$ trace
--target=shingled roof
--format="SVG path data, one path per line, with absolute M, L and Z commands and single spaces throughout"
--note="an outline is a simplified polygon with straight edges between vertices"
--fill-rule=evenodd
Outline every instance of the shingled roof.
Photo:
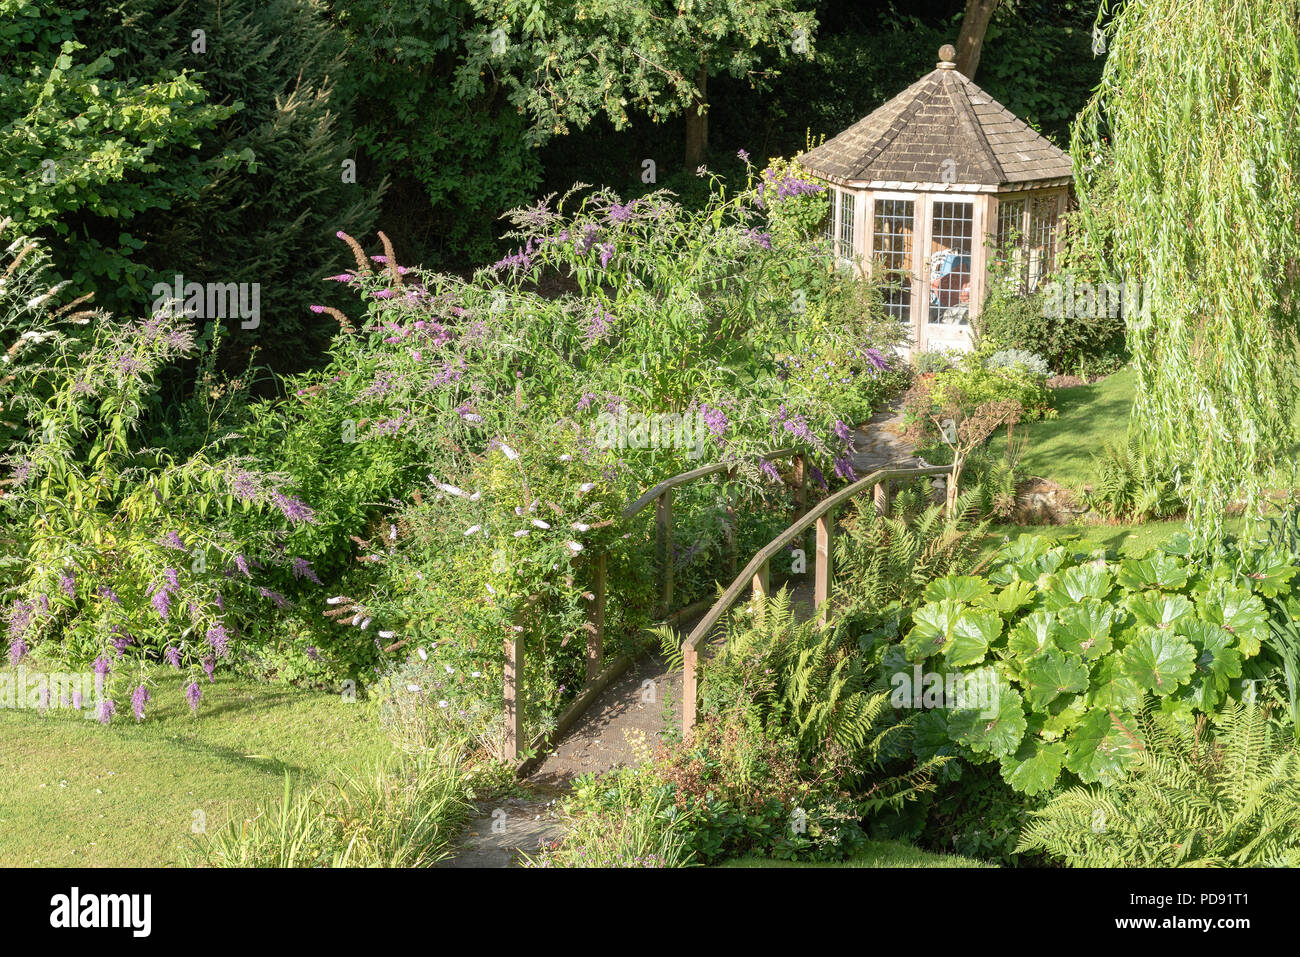
M 839 185 L 878 183 L 945 183 L 1002 188 L 1071 177 L 1070 156 L 1035 131 L 954 68 L 950 46 L 943 47 L 937 68 L 856 124 L 799 158 L 802 168 Z

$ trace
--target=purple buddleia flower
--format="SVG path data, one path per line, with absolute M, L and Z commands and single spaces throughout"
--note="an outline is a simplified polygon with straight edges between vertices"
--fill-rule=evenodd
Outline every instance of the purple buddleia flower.
M 66 596 L 75 599 L 76 595 L 76 585 L 75 574 L 71 571 L 67 571 L 59 573 L 59 586 Z
M 310 562 L 302 557 L 292 558 L 291 565 L 295 579 L 307 579 L 318 585 L 322 583 L 312 568 Z
M 258 492 L 258 484 L 255 476 L 248 472 L 239 469 L 233 477 L 230 492 L 242 502 L 250 502 L 255 498 Z
M 742 148 L 737 151 L 737 155 L 743 162 L 748 163 L 750 158 L 749 154 L 746 150 Z
M 98 590 L 98 594 L 102 597 L 115 604 L 121 604 L 120 599 L 112 588 L 106 585 L 100 587 Z
M 585 346 L 589 346 L 600 340 L 607 338 L 613 327 L 614 316 L 598 307 L 594 314 L 586 321 L 584 337 Z
M 180 650 L 174 646 L 168 645 L 164 652 L 164 658 L 173 668 L 178 669 L 181 667 L 181 661 Z
M 177 532 L 173 530 L 163 536 L 161 543 L 165 546 L 174 550 L 184 551 L 186 547 L 183 541 Z
M 15 601 L 10 608 L 8 615 L 8 629 L 11 639 L 16 639 L 27 629 L 31 622 L 33 615 L 33 607 L 30 603 L 23 601 Z
M 795 437 L 813 445 L 818 444 L 804 416 L 798 414 L 792 415 L 787 413 L 786 407 L 783 403 L 779 408 L 777 419 L 781 426 Z
M 765 250 L 771 250 L 771 234 L 752 228 L 747 230 L 746 234 L 748 238 Z
M 202 690 L 197 682 L 191 682 L 186 689 L 185 696 L 194 714 L 197 715 L 199 703 L 202 697 Z
M 160 586 L 153 594 L 150 600 L 152 605 L 161 618 L 165 620 L 169 615 L 171 604 L 171 599 L 167 590 Z
M 275 606 L 279 608 L 287 607 L 289 602 L 280 594 L 272 590 L 265 587 L 259 587 L 258 591 L 261 596 L 272 601 Z
M 320 655 L 318 649 L 314 646 L 309 646 L 304 650 L 309 660 L 315 662 L 320 660 Z
M 137 721 L 142 721 L 145 716 L 145 704 L 149 701 L 151 697 L 150 693 L 144 684 L 140 684 L 133 691 L 131 699 L 131 704 L 133 712 Z
M 222 623 L 216 622 L 207 630 L 206 638 L 214 653 L 218 657 L 225 657 L 228 653 L 229 634 Z
M 234 555 L 234 562 L 235 566 L 246 578 L 252 578 L 247 559 L 241 554 Z
M 876 348 L 867 348 L 864 353 L 864 356 L 871 365 L 878 370 L 883 371 L 888 371 L 891 367 L 888 357 Z
M 110 723 L 112 717 L 116 710 L 115 702 L 111 699 L 104 699 L 99 704 L 96 717 L 99 723 L 106 725 Z
M 816 466 L 810 468 L 810 475 L 814 482 L 820 489 L 824 491 L 828 490 L 828 486 L 824 474 Z
M 164 570 L 164 578 L 166 582 L 166 591 L 173 592 L 179 591 L 180 587 L 179 578 L 179 574 L 177 570 L 173 568 L 168 568 Z
M 848 457 L 844 456 L 834 460 L 834 469 L 837 476 L 847 481 L 856 481 L 856 475 L 854 470 Z
M 611 221 L 620 223 L 629 221 L 632 217 L 632 212 L 636 201 L 631 201 L 623 205 L 615 203 L 610 205 L 607 216 Z
M 219 593 L 214 594 L 214 603 L 218 610 L 225 611 L 223 596 Z
M 602 270 L 606 268 L 613 257 L 615 250 L 613 243 L 604 243 L 599 246 L 600 252 L 600 266 Z
M 780 482 L 780 474 L 773 464 L 764 459 L 759 462 L 760 470 L 774 482 Z
M 700 408 L 702 418 L 705 425 L 716 440 L 724 437 L 728 427 L 728 418 L 723 410 L 703 403 Z
M 20 638 L 16 637 L 11 640 L 9 648 L 9 656 L 11 664 L 15 666 L 21 661 L 28 652 L 29 648 L 25 642 Z
M 586 392 L 581 396 L 579 401 L 576 406 L 576 411 L 584 411 L 589 408 L 593 401 L 598 397 L 596 393 Z
M 96 675 L 102 678 L 108 674 L 111 670 L 111 665 L 108 659 L 100 654 L 93 662 L 93 669 Z
M 303 522 L 310 523 L 314 522 L 314 511 L 298 499 L 277 492 L 272 494 L 272 500 L 285 518 L 294 523 Z
M 202 662 L 202 668 L 210 682 L 215 682 L 215 676 L 214 676 L 216 661 L 212 655 L 207 655 Z
M 530 237 L 526 243 L 525 247 L 507 256 L 493 265 L 492 270 L 499 271 L 506 268 L 513 269 L 526 270 L 532 265 L 532 257 L 535 250 L 535 241 Z
M 837 419 L 834 426 L 834 434 L 843 442 L 847 445 L 851 443 L 852 438 L 852 434 L 848 425 L 842 421 Z

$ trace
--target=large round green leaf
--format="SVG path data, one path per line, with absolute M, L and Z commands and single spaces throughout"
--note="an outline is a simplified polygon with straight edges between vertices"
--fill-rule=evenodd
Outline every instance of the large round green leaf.
M 995 709 L 960 709 L 950 712 L 948 719 L 948 733 L 953 740 L 968 747 L 973 751 L 1000 757 L 1013 753 L 1019 745 L 1027 728 L 1027 723 L 1020 694 L 1003 680 L 997 683 Z
M 1112 586 L 1112 580 L 1103 560 L 1100 565 L 1092 563 L 1070 567 L 1060 574 L 1046 591 L 1047 607 L 1052 610 L 1063 608 L 1089 598 L 1100 600 L 1106 597 Z
M 1135 680 L 1142 689 L 1161 696 L 1170 694 L 1189 680 L 1193 672 L 1196 650 L 1187 638 L 1172 631 L 1143 627 L 1136 639 L 1124 649 L 1121 657 L 1125 673 Z
M 1064 652 L 1077 655 L 1090 662 L 1106 654 L 1112 648 L 1111 630 L 1116 618 L 1116 612 L 1113 606 L 1089 598 L 1078 604 L 1062 609 L 1058 615 L 1058 623 L 1051 631 L 1051 637 L 1054 644 Z
M 1023 742 L 1014 755 L 1002 758 L 1000 764 L 1003 777 L 1014 789 L 1028 795 L 1034 795 L 1050 789 L 1057 779 L 1066 759 L 1066 746 L 1060 742 L 1047 742 L 1031 737 Z
M 1026 664 L 1024 671 L 1024 683 L 1028 702 L 1035 711 L 1041 711 L 1059 695 L 1084 691 L 1089 685 L 1089 670 L 1080 657 L 1049 650 L 1037 655 Z
M 1128 735 L 1116 725 L 1109 709 L 1098 708 L 1088 712 L 1072 731 L 1067 743 L 1068 751 L 1066 767 L 1086 783 L 1109 783 L 1122 775 L 1137 753 Z

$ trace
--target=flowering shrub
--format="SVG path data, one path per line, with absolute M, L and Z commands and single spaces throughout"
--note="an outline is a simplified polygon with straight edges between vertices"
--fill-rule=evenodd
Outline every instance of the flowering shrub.
M 2 502 L 9 531 L 5 561 L 9 598 L 5 613 L 10 661 L 16 662 L 36 646 L 74 661 L 93 662 L 104 693 L 98 717 L 106 723 L 118 709 L 115 696 L 129 696 L 134 717 L 142 719 L 150 694 L 145 684 L 146 662 L 163 662 L 190 672 L 187 700 L 197 710 L 204 680 L 212 680 L 218 662 L 230 656 L 242 622 L 287 602 L 259 581 L 258 573 L 270 563 L 291 564 L 294 560 L 283 548 L 283 533 L 293 525 L 313 521 L 313 511 L 291 493 L 284 475 L 259 472 L 223 452 L 219 442 L 181 459 L 163 450 L 138 447 L 140 420 L 164 365 L 194 349 L 192 332 L 183 320 L 160 315 L 138 322 L 97 324 L 84 351 L 63 347 L 29 371 L 25 414 L 29 433 L 4 459 L 12 485 Z
M 331 632 L 312 638 L 319 657 L 358 676 L 384 671 L 383 655 L 422 651 L 446 677 L 384 683 L 394 709 L 404 694 L 423 695 L 466 735 L 485 742 L 495 740 L 484 709 L 500 707 L 502 638 L 525 633 L 525 694 L 530 735 L 545 729 L 582 683 L 592 557 L 607 552 L 611 589 L 606 618 L 607 647 L 614 653 L 638 639 L 652 612 L 654 555 L 650 510 L 628 525 L 618 515 L 623 506 L 661 478 L 719 459 L 735 465 L 734 479 L 684 488 L 678 498 L 680 598 L 707 593 L 713 581 L 690 570 L 690 560 L 717 558 L 730 531 L 726 508 L 777 486 L 777 468 L 759 453 L 794 445 L 816 462 L 814 478 L 851 477 L 846 451 L 852 427 L 904 380 L 892 355 L 896 324 L 880 321 L 857 287 L 832 274 L 813 243 L 769 234 L 764 225 L 776 205 L 815 188 L 766 175 L 740 195 L 717 195 L 703 211 L 685 210 L 663 192 L 626 202 L 606 190 L 548 200 L 512 214 L 519 249 L 468 280 L 403 268 L 386 240 L 383 255 L 370 256 L 349 237 L 357 268 L 333 278 L 358 293 L 366 315 L 358 321 L 321 306 L 342 327 L 326 370 L 290 381 L 289 398 L 253 409 L 240 449 L 291 476 L 318 521 L 289 528 L 283 544 L 329 584 Z

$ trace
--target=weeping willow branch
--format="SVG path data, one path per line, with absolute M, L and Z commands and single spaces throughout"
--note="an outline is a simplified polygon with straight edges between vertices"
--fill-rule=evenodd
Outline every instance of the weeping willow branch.
M 1202 543 L 1220 540 L 1226 504 L 1244 498 L 1249 515 L 1257 514 L 1267 476 L 1292 446 L 1297 405 L 1297 324 L 1300 296 L 1300 0 L 1104 0 L 1098 22 L 1105 22 L 1109 51 L 1100 86 L 1074 126 L 1072 150 L 1085 227 L 1104 255 L 1111 280 L 1141 282 L 1150 308 L 1128 319 L 1128 338 L 1139 380 L 1132 421 L 1145 445 L 1172 471 L 1189 507 L 1189 523 Z M 1113 167 L 1115 194 L 1102 197 L 1103 168 Z M 1103 218 L 1097 210 L 1113 202 L 1116 215 Z

